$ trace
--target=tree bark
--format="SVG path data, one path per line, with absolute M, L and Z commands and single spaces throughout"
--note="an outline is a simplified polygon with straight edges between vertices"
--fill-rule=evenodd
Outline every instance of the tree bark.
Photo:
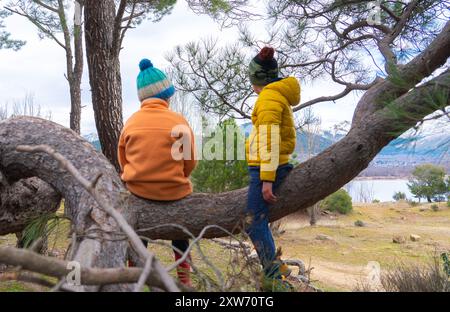
M 70 129 L 71 129 L 77 133 L 80 134 L 81 129 L 80 123 L 81 125 L 81 88 L 80 84 L 77 83 L 72 80 L 74 82 L 69 81 L 70 95 L 71 101 L 70 124 Z
M 70 123 L 70 128 L 80 135 L 81 128 L 81 85 L 84 65 L 83 38 L 83 29 L 81 23 L 82 14 L 84 4 L 80 1 L 76 1 L 76 6 L 79 6 L 75 9 L 74 20 L 73 40 L 74 46 L 73 52 L 74 54 L 74 63 L 71 57 L 66 59 L 71 61 L 67 63 L 69 75 L 68 74 L 70 89 L 71 104 Z
M 119 59 L 120 47 L 117 47 L 118 39 L 115 34 L 115 0 L 85 0 L 85 29 L 86 51 L 88 64 L 93 107 L 97 130 L 103 153 L 115 167 L 118 171 L 119 169 L 117 154 L 117 146 L 121 130 L 123 126 L 122 113 L 122 90 Z
M 29 222 L 38 217 L 43 215 L 55 212 L 58 208 L 60 203 L 61 197 L 52 187 L 43 181 L 35 177 L 22 180 L 10 185 L 3 179 L 0 172 L 0 235 L 4 235 L 21 231 L 26 227 Z

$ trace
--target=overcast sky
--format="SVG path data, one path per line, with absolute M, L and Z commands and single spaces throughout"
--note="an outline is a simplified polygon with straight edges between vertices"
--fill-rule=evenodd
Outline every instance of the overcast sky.
M 67 81 L 64 77 L 65 69 L 65 55 L 63 49 L 49 39 L 40 40 L 34 26 L 22 17 L 12 16 L 7 19 L 6 23 L 7 29 L 17 39 L 26 40 L 27 44 L 19 51 L 0 50 L 0 106 L 21 99 L 27 94 L 34 95 L 36 103 L 40 105 L 43 111 L 52 111 L 52 120 L 66 126 L 69 126 L 70 99 Z M 155 66 L 159 68 L 165 68 L 169 65 L 164 56 L 177 46 L 209 36 L 218 37 L 222 43 L 235 41 L 238 37 L 236 28 L 221 30 L 218 24 L 209 17 L 204 15 L 197 15 L 187 8 L 183 1 L 179 1 L 172 13 L 156 24 L 148 21 L 128 32 L 124 43 L 121 55 L 121 67 L 123 87 L 123 104 L 125 121 L 135 111 L 139 109 L 140 104 L 137 98 L 136 85 L 136 77 L 139 71 L 138 66 L 139 61 L 145 57 L 151 59 Z M 326 103 L 315 105 L 314 112 L 321 117 L 323 128 L 328 128 L 335 124 L 345 120 L 350 121 L 358 99 L 358 95 L 351 95 L 337 103 Z M 82 112 L 82 125 L 81 130 L 83 134 L 95 132 L 95 126 L 90 94 L 87 69 L 86 63 L 82 88 L 82 100 L 85 107 Z M 302 82 L 302 102 L 318 96 L 336 94 L 341 90 L 325 82 L 306 85 L 301 77 L 297 77 Z M 264 37 L 264 27 L 255 27 L 261 31 L 261 38 Z

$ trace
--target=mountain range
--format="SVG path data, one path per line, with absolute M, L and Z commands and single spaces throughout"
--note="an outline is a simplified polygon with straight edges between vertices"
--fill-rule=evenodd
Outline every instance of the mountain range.
M 438 128 L 437 132 L 429 132 L 414 135 L 412 132 L 407 133 L 392 141 L 376 156 L 378 157 L 388 157 L 397 156 L 417 158 L 437 158 L 448 157 L 448 151 L 450 147 L 450 125 Z M 318 133 L 310 133 L 302 131 L 297 131 L 297 137 L 296 154 L 301 155 L 307 154 L 314 155 L 319 153 L 340 140 L 347 134 L 343 132 L 332 133 L 329 129 Z M 241 126 L 242 131 L 246 134 L 251 132 L 252 123 L 248 123 Z

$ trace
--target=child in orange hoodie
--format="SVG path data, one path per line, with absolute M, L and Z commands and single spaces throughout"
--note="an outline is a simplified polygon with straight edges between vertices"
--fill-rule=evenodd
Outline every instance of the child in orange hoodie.
M 140 72 L 137 78 L 138 97 L 141 102 L 141 109 L 130 117 L 126 123 L 120 136 L 118 153 L 120 166 L 122 172 L 121 177 L 129 191 L 139 197 L 146 199 L 164 201 L 178 200 L 192 193 L 192 186 L 189 177 L 196 165 L 194 135 L 187 121 L 179 114 L 169 110 L 169 100 L 175 94 L 175 89 L 164 73 L 158 69 L 147 59 L 143 59 L 139 64 Z M 189 246 L 189 240 L 173 240 L 172 244 L 174 248 L 175 261 L 180 259 Z M 190 279 L 189 274 L 190 266 L 187 260 L 178 266 L 177 273 L 182 284 L 190 285 Z M 175 148 L 182 141 L 182 150 Z

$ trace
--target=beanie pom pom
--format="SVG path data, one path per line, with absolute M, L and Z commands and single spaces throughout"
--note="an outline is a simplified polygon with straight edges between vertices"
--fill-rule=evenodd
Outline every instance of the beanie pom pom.
M 139 64 L 139 67 L 141 71 L 143 71 L 149 68 L 153 67 L 153 65 L 151 61 L 147 59 L 143 59 Z
M 275 51 L 274 48 L 270 47 L 264 47 L 260 52 L 258 55 L 261 60 L 263 61 L 267 61 L 273 59 Z

